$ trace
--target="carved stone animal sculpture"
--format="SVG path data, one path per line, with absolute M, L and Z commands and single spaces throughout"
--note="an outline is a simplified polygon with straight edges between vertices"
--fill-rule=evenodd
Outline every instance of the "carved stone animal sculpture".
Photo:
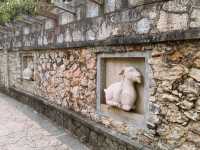
M 137 97 L 136 91 L 134 85 L 134 83 L 140 83 L 142 82 L 142 78 L 141 74 L 136 68 L 132 67 L 127 67 L 123 69 L 120 74 L 124 76 L 123 77 L 122 81 L 115 83 L 109 86 L 108 88 L 103 91 L 105 91 L 106 103 L 107 104 L 111 106 L 115 106 L 122 109 L 126 111 L 130 111 L 131 109 L 135 109 L 135 104 Z
M 27 68 L 24 69 L 23 74 L 23 79 L 28 80 L 32 80 L 33 78 L 33 64 L 31 63 L 29 64 L 28 64 Z

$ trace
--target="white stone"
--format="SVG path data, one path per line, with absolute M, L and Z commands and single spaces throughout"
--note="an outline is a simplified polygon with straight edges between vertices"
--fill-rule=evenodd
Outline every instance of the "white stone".
M 150 20 L 148 18 L 144 18 L 142 19 L 137 23 L 136 27 L 136 31 L 140 34 L 148 33 L 150 29 Z
M 48 44 L 48 41 L 46 36 L 44 36 L 43 39 L 43 44 L 46 45 Z
M 108 12 L 106 13 L 111 12 L 115 10 L 115 6 L 116 0 L 107 0 L 105 6 L 105 11 Z
M 75 98 L 79 97 L 80 93 L 79 92 L 79 87 L 77 86 L 75 87 L 73 87 L 72 91 L 71 91 L 73 95 L 74 99 Z
M 65 34 L 65 42 L 71 42 L 72 40 L 71 34 L 69 30 L 70 29 L 66 29 Z
M 175 1 L 170 1 L 166 3 L 163 5 L 163 9 L 167 11 L 178 12 L 183 12 L 187 11 L 187 5 L 186 7 L 187 2 L 185 2 L 181 1 L 181 2 L 178 0 L 173 0 Z
M 33 64 L 31 63 L 29 64 L 28 64 L 27 68 L 24 69 L 23 74 L 23 79 L 28 80 L 32 80 L 33 78 Z
M 183 109 L 189 110 L 190 109 L 194 106 L 194 103 L 192 102 L 186 101 L 188 100 L 183 100 L 185 101 L 180 102 L 178 105 Z
M 63 34 L 59 34 L 57 37 L 57 43 L 63 43 L 63 39 L 64 40 Z
M 200 69 L 192 68 L 189 73 L 189 76 L 196 80 L 197 81 L 199 81 L 200 83 Z
M 167 68 L 162 65 L 162 62 L 158 61 L 153 62 L 155 63 L 157 63 L 153 66 L 155 71 L 154 74 L 154 79 L 164 80 L 168 80 L 170 81 L 178 79 L 189 72 L 188 70 L 189 69 L 182 65 L 176 65 L 170 68 Z
M 190 27 L 195 28 L 196 27 L 200 27 L 200 9 L 193 9 L 191 16 L 191 20 Z
M 196 95 L 197 96 L 198 96 L 200 92 L 200 87 L 198 86 L 198 82 L 197 84 L 192 78 L 188 78 L 190 79 L 185 80 L 184 84 L 180 85 L 178 89 L 180 89 L 178 90 L 184 93 L 187 93 L 187 98 L 188 96 L 192 98 Z M 190 94 L 192 95 L 189 95 Z
M 73 14 L 71 14 L 67 12 L 66 12 L 60 15 L 60 24 L 63 24 L 61 25 L 66 24 L 71 22 L 75 19 L 74 18 Z
M 197 112 L 193 110 L 189 111 L 183 113 L 190 119 L 194 121 L 199 121 L 200 119 L 200 114 Z
M 45 23 L 45 29 L 50 29 L 54 27 L 54 20 L 50 19 L 47 19 Z
M 180 101 L 179 100 L 179 98 L 173 95 L 165 93 L 166 94 L 162 94 L 160 97 L 160 99 L 167 101 L 176 102 Z
M 99 5 L 90 1 L 88 1 L 87 4 L 87 17 L 95 17 L 99 15 Z
M 107 38 L 111 35 L 112 31 L 112 29 L 111 25 L 108 25 L 104 22 L 101 27 L 99 31 L 97 39 L 98 38 L 100 40 L 106 39 Z
M 160 32 L 164 32 L 176 30 L 185 30 L 189 27 L 187 27 L 188 21 L 188 14 L 184 13 L 185 14 L 177 14 L 167 13 L 163 11 L 160 12 L 160 17 L 157 24 L 157 27 Z
M 107 89 L 103 90 L 105 91 L 106 99 L 106 103 L 109 105 L 118 107 L 126 111 L 130 111 L 131 109 L 135 109 L 136 107 L 135 103 L 137 98 L 137 94 L 134 85 L 133 87 L 133 83 L 141 83 L 141 74 L 133 67 L 126 67 L 126 68 L 122 70 L 123 80 L 120 82 L 115 83 L 110 85 Z
M 144 0 L 128 0 L 129 5 L 134 6 L 136 6 L 144 3 Z
M 79 30 L 75 31 L 72 33 L 73 41 L 82 41 L 83 39 L 82 40 L 82 35 L 81 31 L 77 31 Z
M 91 30 L 90 30 L 86 32 L 86 39 L 89 40 L 95 40 L 95 33 Z
M 28 27 L 24 27 L 23 30 L 24 34 L 26 35 L 30 33 L 30 28 Z
M 188 142 L 185 143 L 178 148 L 173 149 L 175 150 L 198 150 L 198 149 L 195 145 L 195 144 Z

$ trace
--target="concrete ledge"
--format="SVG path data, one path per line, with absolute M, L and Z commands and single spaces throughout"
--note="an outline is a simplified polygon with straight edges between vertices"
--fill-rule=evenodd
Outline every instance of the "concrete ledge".
M 141 150 L 143 149 L 148 150 L 149 148 L 138 143 L 121 134 L 114 132 L 110 129 L 106 128 L 102 125 L 98 124 L 97 123 L 86 118 L 70 110 L 68 110 L 54 104 L 49 104 L 49 102 L 41 97 L 37 97 L 24 91 L 18 91 L 18 90 L 14 88 L 10 88 L 8 91 L 3 89 L 0 89 L 3 92 L 13 97 L 19 101 L 20 102 L 30 106 L 40 113 L 43 114 L 58 125 L 69 130 L 80 139 L 80 141 L 86 144 L 87 144 L 95 150 L 114 150 L 118 149 L 127 150 Z

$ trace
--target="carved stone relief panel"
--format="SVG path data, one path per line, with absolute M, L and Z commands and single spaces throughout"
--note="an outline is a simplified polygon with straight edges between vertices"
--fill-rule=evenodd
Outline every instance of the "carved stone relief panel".
M 105 94 L 106 102 L 108 105 L 111 101 L 111 106 L 113 102 L 117 104 L 112 105 L 120 108 L 125 111 L 133 111 L 142 114 L 144 113 L 144 109 L 143 105 L 144 105 L 143 99 L 144 91 L 144 84 L 142 80 L 144 72 L 144 59 L 136 58 L 134 60 L 129 58 L 109 58 L 111 59 L 106 59 L 106 85 Z
M 23 55 L 22 56 L 22 79 L 24 80 L 33 81 L 34 79 L 34 63 L 33 56 L 30 54 L 25 54 Z
M 122 121 L 131 122 L 136 124 L 141 127 L 141 125 L 145 126 L 145 119 L 148 114 L 148 65 L 147 61 L 148 61 L 149 54 L 144 52 L 129 52 L 125 53 L 105 54 L 98 54 L 97 73 L 97 112 L 102 115 L 113 117 Z

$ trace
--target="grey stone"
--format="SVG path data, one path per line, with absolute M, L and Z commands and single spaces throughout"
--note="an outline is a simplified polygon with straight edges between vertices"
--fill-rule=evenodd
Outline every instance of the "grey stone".
M 190 27 L 195 28 L 196 27 L 200 27 L 200 9 L 195 9 L 195 7 L 192 11 L 191 18 Z
M 89 142 L 93 144 L 93 145 L 97 145 L 98 143 L 98 136 L 95 132 L 91 131 L 90 133 Z
M 61 128 L 56 127 L 49 119 L 43 116 L 38 113 L 33 109 L 25 105 L 18 102 L 14 99 L 0 93 L 0 113 L 6 114 L 5 116 L 1 116 L 0 119 L 1 125 L 3 125 L 5 129 L 0 131 L 1 140 L 0 149 L 3 150 L 4 148 L 13 149 L 17 150 L 18 149 L 34 150 L 36 145 L 38 149 L 44 149 L 53 150 L 57 149 L 62 150 L 90 150 L 86 146 L 81 143 L 67 130 L 66 131 Z M 40 106 L 35 103 L 37 108 Z M 19 98 L 22 100 L 22 97 Z M 26 140 L 31 139 L 33 140 Z
M 194 121 L 196 121 L 200 120 L 200 113 L 194 110 L 191 110 L 183 113 L 190 119 Z
M 139 21 L 138 22 L 136 26 L 136 32 L 140 34 L 148 33 L 150 29 L 151 25 L 150 27 L 150 20 L 148 18 L 144 18 Z
M 200 87 L 199 86 L 193 79 L 189 78 L 190 79 L 185 80 L 184 84 L 180 85 L 178 89 L 184 93 L 191 94 L 198 96 L 200 92 Z
M 182 12 L 186 12 L 187 10 L 187 5 L 188 1 L 187 0 L 185 1 L 176 0 L 167 2 L 163 5 L 163 9 L 170 12 L 177 12 L 181 13 Z
M 185 30 L 189 27 L 187 27 L 188 22 L 188 18 L 189 18 L 187 14 L 186 13 L 184 14 L 174 14 L 172 13 L 170 14 L 163 11 L 161 11 L 160 14 L 159 20 L 157 24 L 157 27 L 160 32 L 164 32 L 176 30 Z
M 150 103 L 149 104 L 149 111 L 154 114 L 160 114 L 161 110 L 159 105 L 158 104 Z
M 194 106 L 194 103 L 192 102 L 190 102 L 186 100 L 185 100 L 181 102 L 177 104 L 177 105 L 183 109 L 189 110 L 193 108 L 192 107 Z

